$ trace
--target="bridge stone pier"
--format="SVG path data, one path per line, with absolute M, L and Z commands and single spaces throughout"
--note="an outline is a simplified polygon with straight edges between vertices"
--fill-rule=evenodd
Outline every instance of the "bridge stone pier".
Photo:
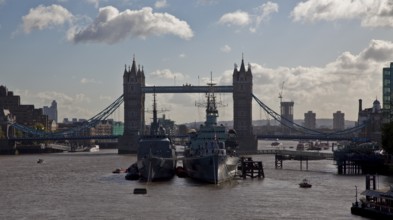
M 143 133 L 145 126 L 144 116 L 145 96 L 146 93 L 205 93 L 209 91 L 209 86 L 159 86 L 151 87 L 145 86 L 145 77 L 143 68 L 137 67 L 134 57 L 131 67 L 125 67 L 123 78 L 124 112 L 124 135 L 119 139 L 118 146 L 118 154 L 133 154 L 137 152 L 139 136 Z M 257 151 L 257 137 L 253 134 L 252 119 L 252 101 L 253 79 L 250 64 L 247 71 L 242 58 L 240 69 L 235 65 L 233 73 L 233 86 L 215 86 L 213 90 L 217 93 L 233 93 L 233 116 L 234 128 L 237 133 L 239 143 L 239 147 L 238 151 L 253 152 Z

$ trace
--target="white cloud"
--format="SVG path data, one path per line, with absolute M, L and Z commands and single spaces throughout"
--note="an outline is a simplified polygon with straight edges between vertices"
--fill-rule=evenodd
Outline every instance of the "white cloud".
M 108 96 L 100 95 L 99 98 L 99 100 L 112 101 L 114 100 L 114 98 L 110 96 Z
M 225 45 L 219 49 L 221 50 L 221 51 L 225 53 L 229 53 L 231 51 L 231 47 L 229 45 Z
M 99 9 L 99 13 L 96 19 L 88 26 L 80 29 L 76 28 L 70 29 L 68 35 L 68 39 L 76 43 L 91 42 L 102 42 L 112 44 L 121 41 L 128 37 L 138 37 L 145 38 L 153 35 L 157 36 L 167 34 L 171 34 L 187 40 L 193 37 L 193 33 L 187 22 L 180 20 L 174 16 L 167 13 L 153 13 L 152 8 L 147 7 L 140 10 L 127 10 L 120 12 L 114 7 L 108 6 Z
M 371 60 L 377 62 L 382 62 L 393 59 L 392 58 L 393 45 L 392 43 L 388 41 L 376 40 L 372 40 L 369 45 L 368 49 L 362 52 L 362 58 L 365 60 Z
M 98 112 L 93 112 L 86 109 L 80 106 L 82 104 L 91 103 L 91 99 L 84 94 L 77 94 L 73 96 L 68 95 L 64 93 L 60 93 L 55 91 L 50 91 L 34 92 L 26 90 L 16 90 L 15 93 L 21 96 L 24 100 L 28 99 L 29 103 L 26 104 L 35 103 L 35 108 L 40 108 L 43 106 L 49 106 L 52 101 L 55 99 L 58 105 L 59 119 L 61 122 L 63 117 L 77 117 L 75 116 L 86 118 L 90 118 Z
M 36 95 L 36 97 L 42 100 L 42 103 L 48 103 L 48 105 L 54 100 L 58 101 L 56 102 L 67 103 L 71 103 L 73 100 L 73 98 L 63 93 L 61 93 L 54 91 L 46 91 L 42 92 L 38 92 Z
M 212 5 L 216 4 L 221 0 L 197 0 L 197 3 L 201 5 Z
M 390 61 L 393 60 L 393 42 L 378 40 L 371 40 L 368 46 L 358 54 L 354 54 L 348 51 L 344 52 L 333 61 L 322 67 L 306 67 L 300 66 L 291 68 L 285 67 L 269 68 L 256 63 L 251 63 L 254 82 L 254 94 L 261 100 L 270 107 L 275 106 L 277 110 L 279 101 L 278 96 L 281 83 L 285 80 L 284 97 L 283 101 L 295 100 L 295 110 L 296 118 L 303 118 L 302 114 L 309 110 L 313 110 L 319 118 L 324 117 L 331 118 L 333 113 L 340 110 L 349 115 L 356 117 L 357 107 L 357 101 L 359 98 L 363 99 L 366 107 L 372 107 L 372 102 L 377 95 L 381 99 L 382 90 L 381 86 L 382 78 L 382 68 L 389 65 Z M 231 75 L 229 70 L 226 76 L 226 81 L 231 82 Z M 356 120 L 357 118 L 350 118 L 350 120 Z M 296 104 L 301 102 L 301 106 Z
M 239 26 L 243 26 L 252 25 L 253 23 L 253 27 L 248 28 L 252 32 L 256 32 L 257 28 L 260 24 L 262 22 L 267 22 L 270 20 L 272 12 L 273 13 L 277 13 L 279 8 L 278 4 L 277 3 L 273 3 L 269 1 L 256 8 L 254 8 L 255 14 L 250 13 L 242 11 L 239 10 L 231 13 L 224 14 L 217 23 L 222 24 L 229 26 L 234 25 Z
M 181 58 L 185 58 L 186 56 L 187 55 L 183 53 L 178 56 Z
M 251 22 L 250 17 L 248 13 L 240 10 L 234 12 L 225 14 L 219 19 L 219 24 L 225 24 L 229 26 L 233 25 L 242 26 L 248 25 Z
M 256 16 L 256 23 L 257 27 L 262 21 L 264 21 L 266 22 L 270 20 L 272 12 L 273 13 L 277 13 L 279 8 L 278 4 L 277 3 L 273 3 L 269 1 L 269 2 L 263 4 L 257 8 L 260 14 Z
M 156 9 L 157 8 L 163 8 L 168 7 L 168 4 L 166 0 L 159 0 L 157 1 L 156 1 L 154 5 Z
M 100 84 L 102 83 L 94 79 L 82 78 L 80 81 L 81 84 Z
M 75 95 L 75 99 L 73 99 L 77 102 L 82 103 L 86 103 L 87 101 L 87 103 L 91 102 L 91 99 L 89 97 L 82 93 L 77 94 Z
M 162 70 L 157 70 L 149 74 L 150 75 L 157 78 L 169 79 L 173 79 L 176 78 L 176 80 L 183 80 L 185 78 L 183 74 L 181 73 L 175 73 L 168 69 L 164 69 Z
M 313 22 L 324 20 L 327 21 L 333 21 L 341 19 L 357 19 L 361 20 L 361 25 L 367 27 L 393 27 L 393 2 L 390 0 L 375 0 L 363 1 L 341 0 L 326 0 L 322 1 L 318 0 L 308 0 L 298 4 L 290 14 L 294 21 Z
M 35 29 L 42 30 L 44 29 L 62 25 L 68 22 L 72 22 L 74 16 L 66 9 L 59 5 L 55 5 L 47 6 L 40 5 L 35 8 L 30 9 L 28 14 L 22 17 L 23 23 L 23 29 L 25 33 L 29 33 Z

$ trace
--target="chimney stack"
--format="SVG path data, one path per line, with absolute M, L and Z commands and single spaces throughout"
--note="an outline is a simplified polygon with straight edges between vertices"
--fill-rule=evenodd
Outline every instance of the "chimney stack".
M 359 99 L 359 112 L 363 111 L 362 110 L 362 99 Z

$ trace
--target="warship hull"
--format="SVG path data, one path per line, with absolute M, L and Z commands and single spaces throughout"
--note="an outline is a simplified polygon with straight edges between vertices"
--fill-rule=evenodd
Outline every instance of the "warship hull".
M 239 159 L 238 157 L 225 155 L 208 155 L 210 156 L 198 157 L 185 157 L 183 160 L 183 166 L 187 173 L 190 178 L 209 183 L 217 184 L 233 179 L 236 174 L 237 166 Z
M 148 181 L 163 180 L 169 179 L 174 177 L 177 162 L 175 149 L 171 142 L 167 137 L 163 136 L 146 136 L 141 139 L 139 143 L 137 163 L 139 174 L 142 178 Z
M 176 163 L 175 159 L 171 158 L 148 157 L 143 159 L 137 161 L 137 163 L 139 172 L 142 179 L 149 181 L 165 180 L 173 178 L 175 174 Z

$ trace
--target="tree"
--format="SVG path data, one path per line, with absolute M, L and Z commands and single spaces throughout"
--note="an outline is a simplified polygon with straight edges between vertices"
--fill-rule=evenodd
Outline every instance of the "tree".
M 393 154 L 393 122 L 389 122 L 391 123 L 384 124 L 382 127 L 382 147 L 387 153 L 392 154 Z
M 34 127 L 36 130 L 40 131 L 44 131 L 45 130 L 45 126 L 41 123 L 36 123 Z
M 2 127 L 0 125 L 0 139 L 5 139 L 6 137 Z

